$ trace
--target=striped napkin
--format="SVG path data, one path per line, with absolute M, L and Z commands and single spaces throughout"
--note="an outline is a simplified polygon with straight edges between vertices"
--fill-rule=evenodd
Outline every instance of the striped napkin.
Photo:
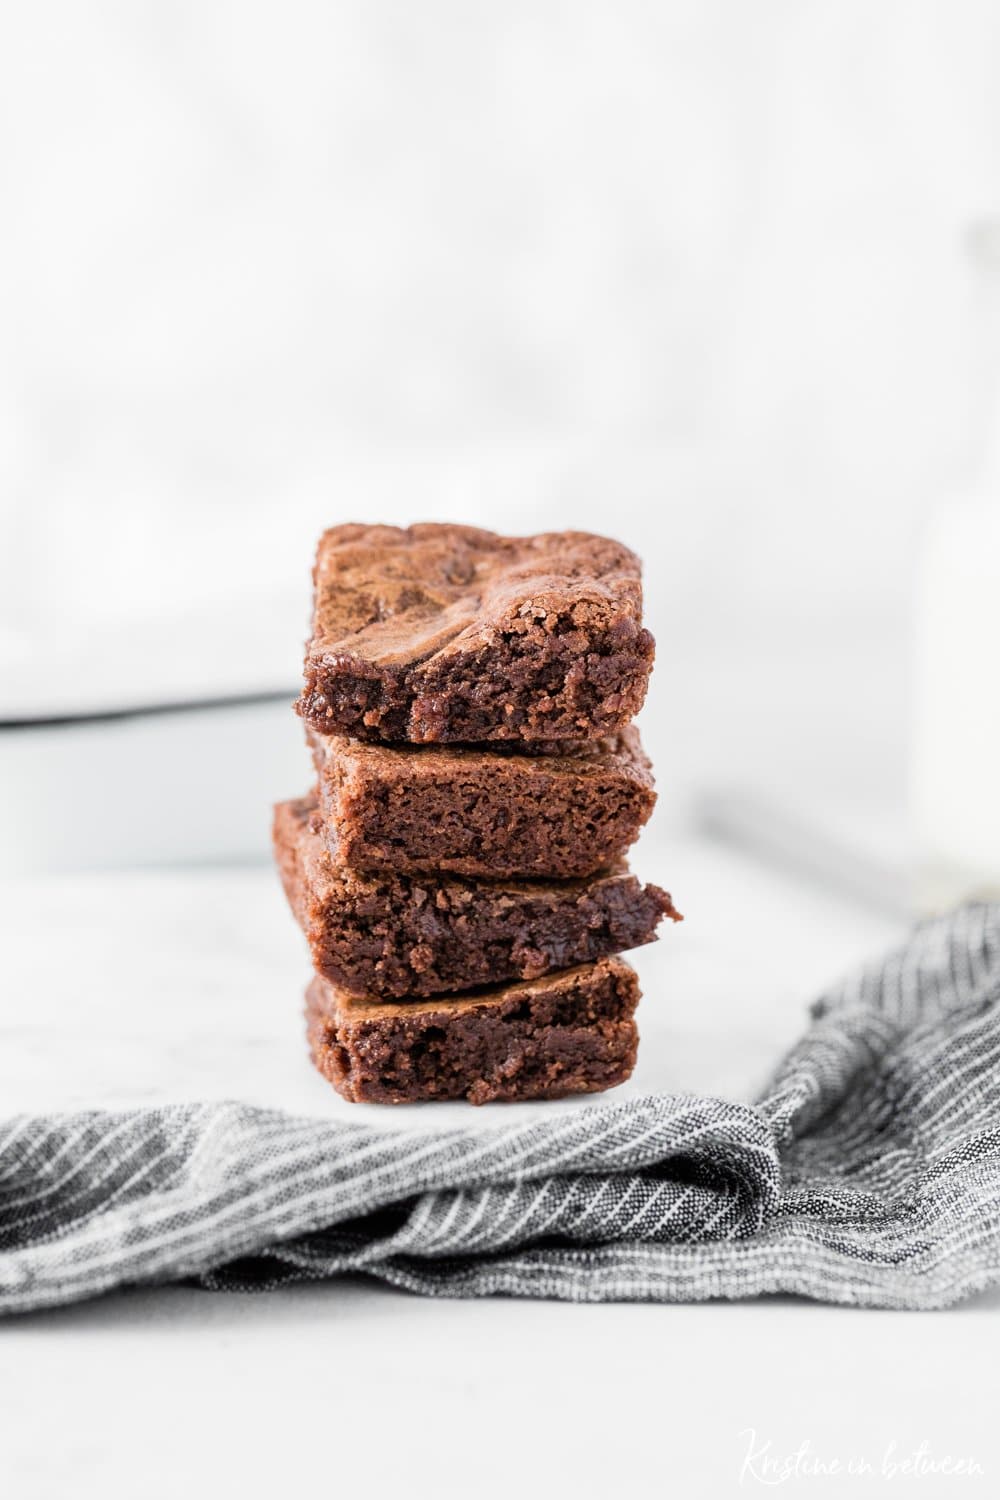
M 191 1279 L 210 1289 L 273 1288 L 287 1281 L 363 1273 L 416 1293 L 453 1296 L 497 1294 L 577 1300 L 698 1300 L 786 1292 L 845 1304 L 921 1309 L 950 1304 L 1000 1278 L 1000 905 L 974 904 L 919 926 L 904 946 L 816 1001 L 805 1034 L 754 1105 L 687 1096 L 636 1098 L 491 1130 L 394 1131 L 292 1116 L 233 1103 L 8 1119 L 0 1128 L 0 1310 L 13 1312 L 71 1302 L 125 1286 Z

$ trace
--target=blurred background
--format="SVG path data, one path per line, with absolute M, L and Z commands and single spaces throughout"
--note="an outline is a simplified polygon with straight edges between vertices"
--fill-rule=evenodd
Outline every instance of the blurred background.
M 1000 182 L 1000 9 L 984 0 L 758 0 L 458 3 L 66 3 L 5 8 L 0 52 L 0 857 L 9 871 L 265 857 L 270 801 L 302 790 L 308 773 L 299 727 L 287 709 L 298 679 L 315 536 L 334 521 L 449 519 L 515 532 L 574 526 L 613 533 L 641 552 L 658 659 L 642 728 L 659 776 L 659 835 L 681 826 L 742 843 L 898 906 L 927 867 L 942 876 L 927 901 L 987 883 L 1000 867 L 995 769 L 1000 733 L 990 688 L 1000 634 L 1000 540 L 992 480 L 996 251 Z

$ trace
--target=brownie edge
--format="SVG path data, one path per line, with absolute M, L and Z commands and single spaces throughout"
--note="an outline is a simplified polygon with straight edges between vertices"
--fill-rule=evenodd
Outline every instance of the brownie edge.
M 306 992 L 307 1039 L 315 1067 L 350 1102 L 396 1103 L 467 1098 L 473 1104 L 547 1098 L 601 1091 L 625 1081 L 634 1069 L 638 1040 L 634 1014 L 639 997 L 637 977 L 628 964 L 616 957 L 535 980 L 463 997 L 385 1004 L 353 998 L 316 976 Z

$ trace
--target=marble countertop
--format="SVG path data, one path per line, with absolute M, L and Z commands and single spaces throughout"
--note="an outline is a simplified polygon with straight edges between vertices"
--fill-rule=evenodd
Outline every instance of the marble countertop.
M 863 1459 L 872 1467 L 843 1493 L 883 1494 L 888 1464 L 919 1450 L 974 1458 L 988 1475 L 1000 1461 L 989 1380 L 974 1380 L 992 1361 L 999 1296 L 988 1295 L 954 1311 L 925 1316 L 834 1309 L 778 1298 L 752 1304 L 670 1307 L 430 1302 L 356 1281 L 229 1298 L 178 1287 L 132 1293 L 7 1323 L 0 1342 L 0 1494 L 171 1498 L 180 1493 L 286 1494 L 301 1483 L 366 1493 L 509 1494 L 512 1490 L 588 1494 L 677 1492 L 716 1496 L 737 1488 L 752 1441 L 780 1459 L 805 1450 L 819 1461 Z M 376 1124 L 436 1120 L 485 1128 L 515 1110 L 575 1109 L 581 1104 L 414 1107 L 390 1112 L 342 1103 L 307 1064 L 299 1012 L 307 960 L 270 868 L 253 866 L 45 876 L 8 884 L 0 908 L 0 1093 L 5 1111 L 87 1106 L 122 1107 L 200 1097 L 241 1097 L 306 1113 L 361 1116 Z M 701 840 L 644 840 L 637 868 L 665 871 L 687 922 L 635 958 L 643 984 L 640 1064 L 626 1091 L 699 1090 L 749 1097 L 802 1028 L 808 999 L 843 969 L 899 936 L 894 924 Z

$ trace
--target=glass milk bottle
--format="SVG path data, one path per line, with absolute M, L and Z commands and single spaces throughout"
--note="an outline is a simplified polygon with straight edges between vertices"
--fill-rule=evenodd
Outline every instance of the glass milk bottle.
M 981 226 L 970 242 L 981 292 L 980 329 L 987 337 L 992 397 L 986 459 L 971 493 L 938 507 L 927 526 L 916 584 L 914 635 L 914 712 L 911 791 L 917 858 L 917 901 L 924 910 L 939 910 L 972 896 L 1000 897 L 1000 383 L 995 361 L 1000 349 L 1000 220 Z

